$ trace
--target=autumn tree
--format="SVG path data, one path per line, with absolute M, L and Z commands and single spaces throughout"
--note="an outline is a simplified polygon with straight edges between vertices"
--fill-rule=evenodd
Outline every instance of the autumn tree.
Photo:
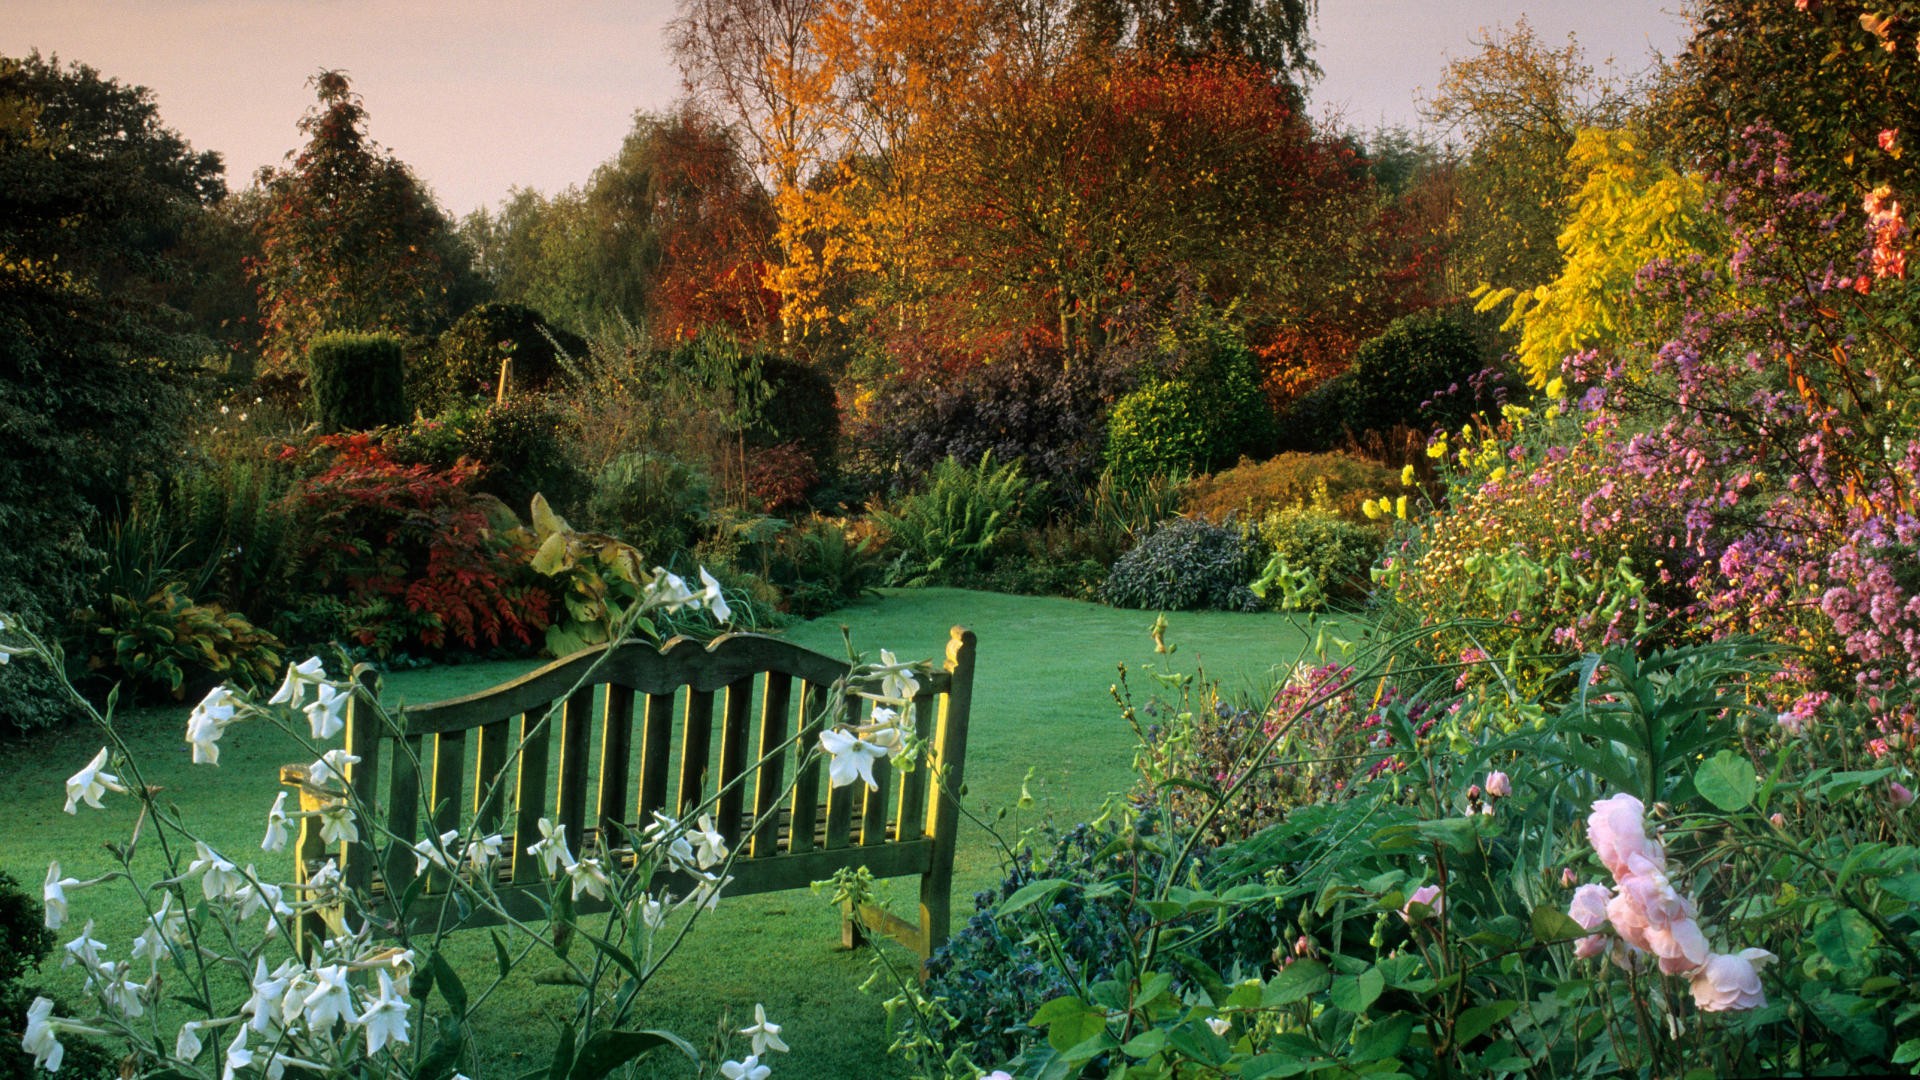
M 1319 288 L 1311 252 L 1335 240 L 1325 233 L 1330 202 L 1359 195 L 1367 186 L 1365 171 L 1349 146 L 1319 137 L 1301 113 L 1297 93 L 1249 62 L 1219 57 L 1191 60 L 1129 55 L 1107 64 L 1060 69 L 1048 78 L 1005 79 L 986 85 L 957 124 L 939 176 L 938 208 L 945 290 L 979 326 L 1050 326 L 1071 356 L 1100 349 L 1113 319 L 1124 310 L 1164 304 L 1163 289 L 1197 288 L 1220 304 L 1248 296 L 1283 305 Z
M 1170 57 L 1226 56 L 1247 60 L 1278 76 L 1295 82 L 1319 72 L 1311 57 L 1310 24 L 1317 10 L 1317 0 L 1079 0 L 1070 10 L 1084 37 L 1083 47 L 1097 47 L 1110 54 L 1125 50 Z
M 325 330 L 422 334 L 447 318 L 464 256 L 450 224 L 410 169 L 365 137 L 366 110 L 343 72 L 325 70 L 311 80 L 319 102 L 297 125 L 310 140 L 287 169 L 264 169 L 257 179 L 270 203 L 260 228 L 261 255 L 250 267 L 259 291 L 264 340 L 263 358 L 270 370 L 297 371 L 308 340 Z
M 1457 177 L 1460 223 L 1453 255 L 1457 271 L 1466 289 L 1486 282 L 1498 287 L 1531 287 L 1555 277 L 1561 262 L 1556 240 L 1566 220 L 1570 200 L 1582 179 L 1569 171 L 1566 158 L 1582 128 L 1621 128 L 1642 96 L 1639 86 L 1609 69 L 1597 71 L 1571 34 L 1563 47 L 1550 47 L 1522 17 L 1512 28 L 1497 28 L 1477 39 L 1478 52 L 1448 63 L 1436 93 L 1425 105 L 1426 119 L 1463 139 L 1465 152 Z
M 827 315 L 818 298 L 838 259 L 834 236 L 840 231 L 839 205 L 812 182 L 828 162 L 839 157 L 831 107 L 835 71 L 827 61 L 816 35 L 817 23 L 831 0 L 685 0 L 680 16 L 669 27 L 669 41 L 691 92 L 740 125 L 757 175 L 770 192 L 777 213 L 773 254 L 764 281 L 779 296 L 782 337 L 791 341 Z

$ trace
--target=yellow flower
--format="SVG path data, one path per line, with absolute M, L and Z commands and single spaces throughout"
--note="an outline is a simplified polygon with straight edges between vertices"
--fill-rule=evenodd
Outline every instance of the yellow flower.
M 1448 449 L 1447 441 L 1443 437 L 1431 442 L 1426 451 L 1428 457 L 1434 459 L 1440 459 L 1446 456 Z
M 1413 486 L 1415 479 L 1415 472 L 1414 468 L 1411 464 L 1407 464 L 1403 468 L 1400 479 L 1401 485 L 1408 487 Z
M 1406 496 L 1402 495 L 1397 498 L 1394 505 L 1395 516 L 1404 521 L 1407 517 L 1407 513 L 1408 501 Z
M 1549 398 L 1557 400 L 1564 398 L 1566 393 L 1565 385 L 1563 377 L 1557 376 L 1548 382 L 1545 388 L 1545 393 Z
M 1494 469 L 1489 478 L 1491 482 L 1498 483 L 1504 480 L 1507 475 L 1507 470 L 1503 465 Z

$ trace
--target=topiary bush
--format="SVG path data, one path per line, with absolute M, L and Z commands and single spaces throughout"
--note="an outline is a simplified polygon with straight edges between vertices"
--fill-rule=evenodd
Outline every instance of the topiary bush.
M 415 407 L 430 415 L 453 407 L 496 398 L 502 361 L 511 359 L 507 400 L 546 390 L 559 373 L 559 353 L 576 356 L 586 353 L 585 339 L 548 323 L 538 311 L 520 304 L 486 303 L 473 308 L 460 317 L 409 365 L 407 372 L 408 391 Z
M 1261 386 L 1257 357 L 1242 344 L 1217 333 L 1186 353 L 1175 377 L 1149 382 L 1116 401 L 1107 422 L 1106 466 L 1125 479 L 1137 479 L 1149 476 L 1191 475 L 1214 469 L 1245 454 L 1270 452 L 1274 422 Z
M 694 466 L 662 453 L 632 452 L 615 458 L 595 477 L 585 517 L 598 530 L 618 536 L 658 563 L 667 564 L 675 553 L 691 549 L 700 538 L 713 505 L 712 483 L 706 474 Z
M 368 430 L 407 421 L 403 351 L 401 340 L 393 335 L 332 332 L 315 336 L 307 351 L 310 413 L 324 434 Z
M 1115 563 L 1101 591 L 1101 598 L 1112 606 L 1143 609 L 1178 610 L 1209 609 L 1244 611 L 1260 610 L 1263 602 L 1249 588 L 1267 558 L 1258 543 L 1250 539 L 1237 524 L 1217 525 L 1199 518 L 1176 518 L 1163 523 Z

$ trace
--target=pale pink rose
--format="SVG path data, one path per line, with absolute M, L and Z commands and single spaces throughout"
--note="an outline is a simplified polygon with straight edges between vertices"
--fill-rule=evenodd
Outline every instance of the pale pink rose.
M 1909 806 L 1915 802 L 1915 793 L 1905 786 L 1895 781 L 1889 780 L 1888 785 L 1890 799 L 1896 806 L 1903 807 Z
M 1759 975 L 1759 968 L 1778 958 L 1764 949 L 1750 948 L 1733 955 L 1712 953 L 1691 979 L 1691 991 L 1700 1010 L 1711 1012 L 1751 1009 L 1765 1006 L 1766 1001 Z
M 1631 856 L 1629 873 L 1621 878 L 1618 889 L 1607 904 L 1607 917 L 1623 940 L 1635 948 L 1658 957 L 1662 971 L 1672 974 L 1690 971 L 1704 963 L 1710 951 L 1705 937 L 1696 922 L 1692 901 L 1675 890 L 1661 868 L 1639 855 Z
M 1507 797 L 1511 795 L 1511 784 L 1509 776 L 1505 772 L 1496 770 L 1489 773 L 1485 782 L 1485 788 L 1488 796 L 1496 798 Z
M 1643 803 L 1631 795 L 1622 793 L 1595 803 L 1588 821 L 1587 837 L 1604 864 L 1617 881 L 1629 873 L 1627 866 L 1630 857 L 1638 854 L 1664 871 L 1664 854 L 1659 844 L 1648 837 L 1645 828 Z
M 1402 916 L 1411 920 L 1413 916 L 1412 909 L 1415 905 L 1426 905 L 1434 916 L 1442 915 L 1444 908 L 1444 899 L 1438 885 L 1425 885 L 1413 892 L 1402 909 Z
M 1595 930 L 1607 922 L 1607 910 L 1610 894 L 1604 886 L 1587 883 L 1576 890 L 1569 909 L 1569 916 L 1584 929 Z M 1585 959 L 1601 955 L 1609 948 L 1610 942 L 1608 935 L 1596 933 L 1577 939 L 1573 952 L 1576 958 Z
M 1584 929 L 1593 930 L 1608 922 L 1608 906 L 1611 892 L 1603 886 L 1596 884 L 1584 884 L 1576 890 L 1569 909 L 1569 916 Z

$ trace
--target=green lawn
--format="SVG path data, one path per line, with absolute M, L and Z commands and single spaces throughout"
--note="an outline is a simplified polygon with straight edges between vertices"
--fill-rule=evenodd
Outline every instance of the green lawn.
M 1121 662 L 1133 673 L 1136 698 L 1152 691 L 1143 669 L 1193 671 L 1196 665 L 1231 689 L 1255 692 L 1303 654 L 1312 630 L 1297 618 L 1270 614 L 1190 613 L 1170 615 L 1167 639 L 1178 653 L 1157 657 L 1149 633 L 1154 615 L 1065 600 L 930 589 L 894 592 L 786 631 L 786 637 L 824 652 L 843 653 L 842 625 L 850 629 L 854 647 L 871 655 L 884 647 L 903 657 L 939 655 L 950 625 L 967 625 L 980 637 L 965 803 L 987 821 L 1016 804 L 1030 768 L 1033 809 L 1012 812 L 998 825 L 1009 837 L 1046 817 L 1068 825 L 1092 815 L 1107 794 L 1130 786 L 1133 737 L 1109 694 Z M 836 913 L 809 893 L 797 891 L 735 900 L 712 913 L 649 991 L 642 1025 L 672 1029 L 705 1046 L 726 1013 L 741 1027 L 761 1001 L 794 1049 L 776 1063 L 778 1076 L 900 1076 L 899 1063 L 883 1056 L 887 1041 L 879 999 L 856 988 L 869 972 L 870 954 L 839 949 Z M 191 767 L 182 737 L 186 708 L 129 711 L 121 725 L 152 783 L 211 841 L 227 853 L 258 854 L 263 868 L 286 858 L 257 850 L 280 763 L 303 760 L 300 749 L 271 728 L 235 728 L 223 741 L 219 768 Z M 131 800 L 112 798 L 107 811 L 64 815 L 62 782 L 100 747 L 98 733 L 73 729 L 14 744 L 0 758 L 0 806 L 7 813 L 0 866 L 32 888 L 43 879 L 49 859 L 60 858 L 65 874 L 85 878 L 113 867 L 101 843 L 126 839 L 134 814 Z M 570 1011 L 570 992 L 518 973 L 478 1014 L 485 1075 L 513 1075 L 544 1062 L 559 1015 Z M 531 662 L 496 662 L 396 673 L 386 680 L 387 693 L 418 703 L 475 691 L 527 670 Z M 139 926 L 122 885 L 74 893 L 73 920 L 96 919 L 96 935 L 120 955 Z M 997 848 L 981 827 L 967 823 L 961 831 L 956 884 L 957 924 L 971 911 L 970 894 L 998 880 Z M 493 949 L 485 933 L 457 934 L 453 959 L 462 970 L 491 971 Z M 70 992 L 79 986 L 74 971 L 49 968 L 45 981 Z M 903 902 L 913 894 L 911 878 L 884 887 Z

